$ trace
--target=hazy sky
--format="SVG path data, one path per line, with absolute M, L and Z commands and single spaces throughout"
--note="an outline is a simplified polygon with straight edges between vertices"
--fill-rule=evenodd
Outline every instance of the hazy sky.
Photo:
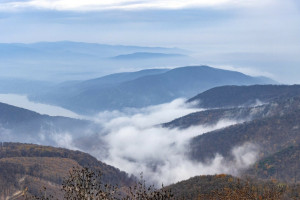
M 26 42 L 67 40 L 100 43 L 174 47 L 174 46 L 191 50 L 199 60 L 200 64 L 209 64 L 220 67 L 233 69 L 237 68 L 255 74 L 268 75 L 283 82 L 300 83 L 300 26 L 300 0 L 295 0 L 0 0 L 0 42 Z

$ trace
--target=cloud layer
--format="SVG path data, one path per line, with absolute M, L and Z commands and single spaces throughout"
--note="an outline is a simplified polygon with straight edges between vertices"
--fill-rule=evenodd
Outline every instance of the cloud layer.
M 172 0 L 163 0 L 165 1 L 157 0 L 100 0 L 102 1 L 96 0 L 31 0 L 25 1 L 15 0 L 0 2 L 0 9 L 4 10 L 9 9 L 13 9 L 36 8 L 40 9 L 63 10 L 85 11 L 100 10 L 125 10 L 148 9 L 177 9 L 201 7 L 209 7 L 229 6 L 251 5 L 256 4 L 260 1 L 252 0 L 245 0 L 241 1 L 235 0 L 188 0 L 184 1 Z

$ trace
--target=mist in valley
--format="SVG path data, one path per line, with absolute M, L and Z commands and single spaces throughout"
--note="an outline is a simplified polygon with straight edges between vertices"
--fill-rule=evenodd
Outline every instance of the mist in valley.
M 77 114 L 71 111 L 61 107 L 57 106 L 40 103 L 36 102 L 30 101 L 26 95 L 12 94 L 0 94 L 0 102 L 19 107 L 23 108 L 43 114 L 51 116 L 61 116 L 73 118 L 79 118 L 81 117 Z
M 245 169 L 253 164 L 257 158 L 259 150 L 258 146 L 250 143 L 232 147 L 232 158 L 230 159 L 217 154 L 204 162 L 198 162 L 192 159 L 189 154 L 189 141 L 194 137 L 214 130 L 219 129 L 243 122 L 243 120 L 223 119 L 212 125 L 205 125 L 193 126 L 186 129 L 172 128 L 164 128 L 161 124 L 194 112 L 202 111 L 203 109 L 195 107 L 193 103 L 186 103 L 186 99 L 177 99 L 168 103 L 141 108 L 130 108 L 119 111 L 105 111 L 92 116 L 82 116 L 76 115 L 75 117 L 89 121 L 90 124 L 77 125 L 77 129 L 71 129 L 77 122 L 71 122 L 71 124 L 66 124 L 64 130 L 59 129 L 56 124 L 48 123 L 48 126 L 40 127 L 40 130 L 35 130 L 30 133 L 30 129 L 24 132 L 19 129 L 12 130 L 3 128 L 1 130 L 1 141 L 7 141 L 32 143 L 44 145 L 49 145 L 87 152 L 104 162 L 138 177 L 141 172 L 146 180 L 158 186 L 162 184 L 169 184 L 184 180 L 197 175 L 214 174 L 224 173 L 238 175 L 240 171 Z M 24 96 L 8 95 L 0 95 L 0 101 L 5 99 L 9 102 L 9 97 L 13 97 L 20 107 L 29 108 L 28 106 L 32 104 L 37 112 L 59 116 L 71 117 L 69 112 L 64 109 L 43 104 L 38 104 L 28 101 Z

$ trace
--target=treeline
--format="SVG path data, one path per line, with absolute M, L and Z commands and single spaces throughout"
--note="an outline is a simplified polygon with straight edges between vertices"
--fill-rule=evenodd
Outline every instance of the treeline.
M 242 179 L 223 174 L 219 175 L 201 176 L 195 177 L 185 181 L 159 189 L 155 189 L 153 186 L 147 187 L 145 181 L 142 179 L 134 185 L 130 187 L 123 187 L 121 188 L 103 183 L 101 179 L 101 174 L 87 168 L 74 168 L 66 178 L 62 185 L 63 196 L 61 199 L 71 200 L 75 199 L 86 200 L 167 200 L 238 200 L 242 199 L 247 200 L 279 200 L 287 199 L 296 200 L 300 198 L 300 185 L 290 185 L 277 183 L 276 181 L 267 181 L 269 182 L 247 179 Z M 47 195 L 47 189 L 43 189 L 39 195 L 26 195 L 27 199 L 43 199 L 55 199 L 54 195 Z

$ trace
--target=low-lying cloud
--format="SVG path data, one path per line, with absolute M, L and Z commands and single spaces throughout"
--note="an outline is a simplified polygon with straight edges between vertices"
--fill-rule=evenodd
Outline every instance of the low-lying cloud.
M 189 143 L 190 139 L 201 134 L 238 123 L 229 119 L 224 119 L 212 126 L 194 126 L 184 130 L 164 128 L 158 125 L 198 110 L 189 105 L 181 98 L 170 103 L 141 109 L 129 110 L 126 112 L 108 112 L 100 113 L 97 118 L 98 123 L 101 123 L 104 128 L 103 134 L 98 135 L 98 139 L 104 142 L 106 153 L 100 152 L 97 148 L 92 150 L 91 153 L 101 160 L 120 169 L 138 176 L 142 172 L 147 180 L 158 185 L 162 183 L 167 184 L 174 183 L 197 175 L 223 173 L 228 173 L 237 175 L 240 170 L 248 167 L 255 162 L 258 150 L 253 144 L 247 144 L 237 147 L 233 147 L 232 154 L 234 159 L 229 161 L 219 155 L 204 163 L 193 161 L 188 157 Z

